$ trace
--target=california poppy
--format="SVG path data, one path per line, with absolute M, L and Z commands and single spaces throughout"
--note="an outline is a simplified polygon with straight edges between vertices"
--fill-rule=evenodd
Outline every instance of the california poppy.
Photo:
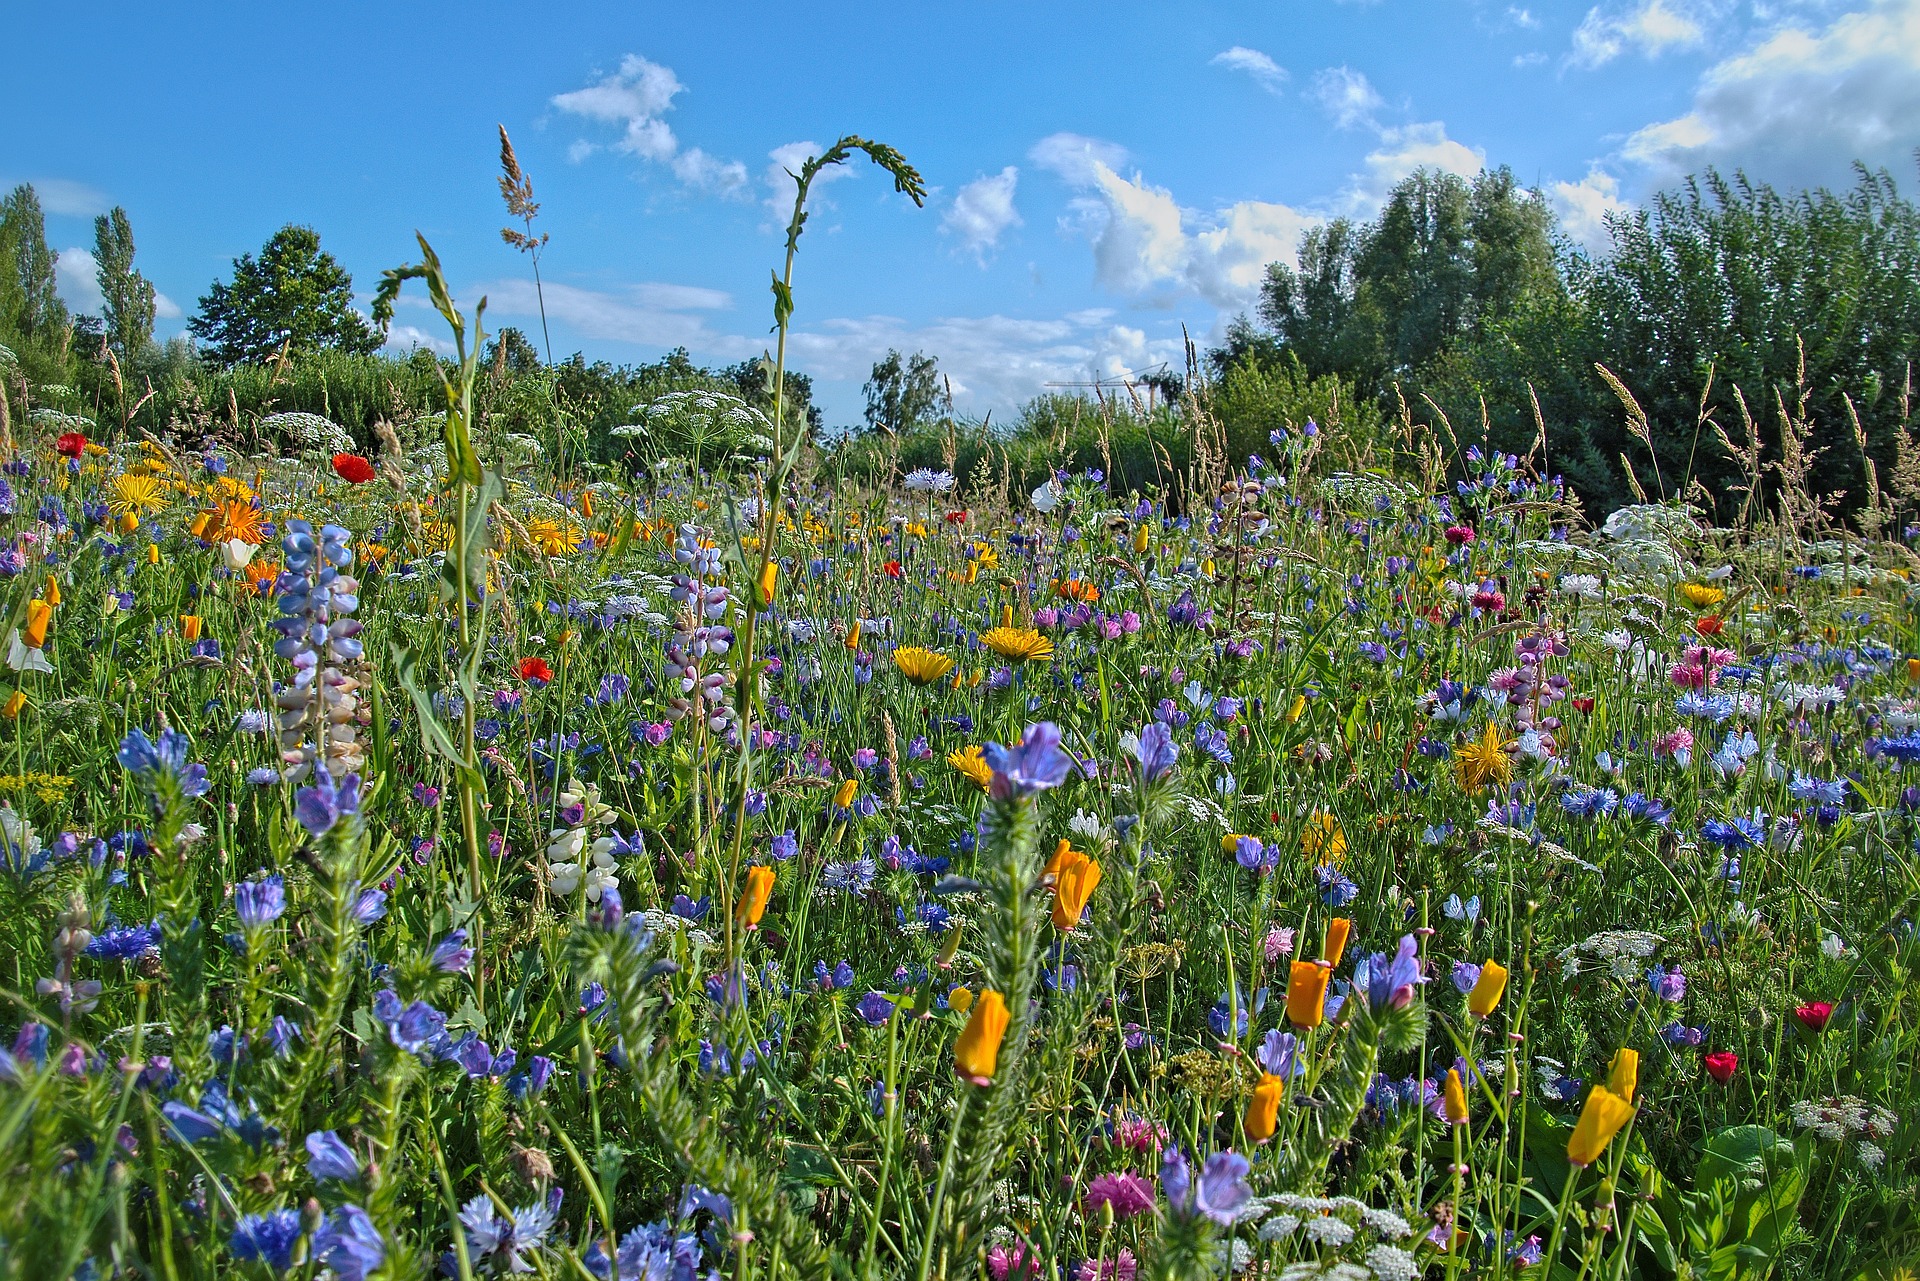
M 28 647 L 37 649 L 43 647 L 45 643 L 52 613 L 52 607 L 45 601 L 36 599 L 28 603 L 23 638 Z
M 973 1003 L 968 1023 L 956 1041 L 954 1050 L 956 1067 L 961 1075 L 979 1087 L 991 1085 L 997 1062 L 998 1052 L 1009 1022 L 1009 1013 L 1003 994 L 988 988 Z
M 179 618 L 182 636 L 187 642 L 195 642 L 200 639 L 203 628 L 203 617 L 196 615 L 181 615 Z
M 1324 949 L 1324 957 L 1329 967 L 1337 966 L 1340 962 L 1350 935 L 1352 922 L 1350 918 L 1333 918 L 1328 925 Z
M 1297 960 L 1291 963 L 1286 998 L 1286 1013 L 1289 1021 L 1303 1028 L 1317 1027 L 1323 1022 L 1325 997 L 1332 968 L 1316 962 Z
M 1458 1069 L 1449 1068 L 1446 1076 L 1443 1094 L 1443 1107 L 1445 1120 L 1451 1124 L 1465 1124 L 1470 1118 L 1463 1083 Z
M 544 659 L 536 656 L 523 658 L 519 663 L 517 669 L 519 677 L 523 680 L 547 683 L 553 679 L 552 669 Z
M 331 461 L 335 473 L 349 483 L 357 485 L 371 481 L 375 478 L 376 473 L 371 461 L 361 456 L 344 452 L 333 455 Z
M 748 868 L 745 886 L 736 908 L 736 918 L 750 930 L 757 925 L 768 903 L 775 881 L 775 874 L 772 867 L 761 865 Z
M 853 778 L 846 778 L 838 785 L 833 798 L 833 805 L 840 809 L 846 809 L 851 806 L 858 792 L 858 781 Z
M 1568 1159 L 1577 1166 L 1591 1165 L 1599 1157 L 1633 1112 L 1633 1105 L 1603 1086 L 1595 1086 L 1591 1091 L 1568 1143 Z
M 1284 1078 L 1270 1073 L 1263 1075 L 1253 1091 L 1245 1113 L 1244 1128 L 1248 1137 L 1258 1142 L 1263 1142 L 1272 1137 L 1277 1128 L 1277 1116 L 1284 1089 Z
M 1070 931 L 1078 925 L 1092 893 L 1101 879 L 1102 869 L 1097 861 L 1080 856 L 1068 861 L 1058 874 L 1052 916 L 1056 928 L 1062 931 Z
M 1490 958 L 1482 967 L 1478 978 L 1468 995 L 1468 1008 L 1470 1013 L 1478 1018 L 1487 1018 L 1499 1004 L 1507 984 L 1508 970 Z
M 1616 1053 L 1610 1067 L 1610 1076 L 1607 1085 L 1608 1090 L 1629 1104 L 1633 1101 L 1637 1086 L 1638 1052 L 1622 1046 Z

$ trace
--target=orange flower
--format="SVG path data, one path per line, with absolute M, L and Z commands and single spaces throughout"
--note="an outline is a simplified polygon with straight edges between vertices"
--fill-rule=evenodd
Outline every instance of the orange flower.
M 1605 1150 L 1619 1130 L 1633 1114 L 1633 1105 L 1604 1086 L 1595 1086 L 1590 1093 L 1567 1144 L 1568 1158 L 1576 1166 L 1590 1166 Z
M 1329 922 L 1324 949 L 1324 957 L 1329 967 L 1337 966 L 1341 959 L 1350 934 L 1352 922 L 1350 918 L 1334 918 Z
M 1694 628 L 1698 634 L 1704 637 L 1719 636 L 1724 629 L 1723 619 L 1716 615 L 1706 615 L 1697 619 L 1694 624 Z
M 1068 861 L 1058 874 L 1052 916 L 1056 928 L 1064 932 L 1073 930 L 1079 923 L 1092 893 L 1101 879 L 1102 870 L 1098 862 L 1082 855 Z
M 0 714 L 9 719 L 16 719 L 26 704 L 26 697 L 23 691 L 16 690 L 0 708 Z
M 49 606 L 59 606 L 62 602 L 62 596 L 56 576 L 49 573 L 46 577 L 43 595 Z
M 774 886 L 775 876 L 773 868 L 762 865 L 749 868 L 744 889 L 736 907 L 736 918 L 749 929 L 756 927 L 764 912 Z
M 1285 1084 L 1282 1077 L 1265 1073 L 1253 1091 L 1245 1113 L 1244 1128 L 1247 1136 L 1257 1142 L 1263 1142 L 1271 1138 L 1277 1128 L 1277 1118 Z
M 1463 1085 L 1458 1069 L 1449 1068 L 1447 1073 L 1443 1097 L 1444 1117 L 1451 1124 L 1464 1124 L 1470 1119 Z
M 36 599 L 30 602 L 27 608 L 26 623 L 23 633 L 25 644 L 31 648 L 42 648 L 45 643 L 52 613 L 52 606 L 44 601 Z
M 996 990 L 988 989 L 981 992 L 973 1003 L 969 1020 L 956 1042 L 954 1051 L 956 1067 L 960 1075 L 979 1086 L 991 1085 L 997 1062 L 998 1053 L 1010 1020 L 1009 1012 L 1003 995 Z
M 1324 1019 L 1325 998 L 1332 969 L 1317 962 L 1296 960 L 1291 963 L 1286 998 L 1286 1013 L 1289 1021 L 1300 1027 L 1311 1028 L 1320 1026 Z
M 1638 1052 L 1632 1049 L 1623 1047 L 1617 1051 L 1612 1061 L 1607 1089 L 1625 1101 L 1631 1104 L 1637 1085 Z
M 179 620 L 183 639 L 189 642 L 197 642 L 201 637 L 203 626 L 203 620 L 201 616 L 195 615 L 180 615 Z
M 1468 995 L 1467 1001 L 1469 1012 L 1477 1018 L 1487 1018 L 1500 1002 L 1508 980 L 1508 970 L 1490 958 L 1482 967 L 1478 978 Z

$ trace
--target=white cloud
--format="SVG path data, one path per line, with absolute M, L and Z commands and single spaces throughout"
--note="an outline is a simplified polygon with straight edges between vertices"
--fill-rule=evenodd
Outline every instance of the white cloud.
M 795 178 L 806 161 L 820 154 L 824 149 L 822 145 L 810 140 L 799 140 L 776 147 L 768 153 L 769 164 L 763 174 L 769 193 L 765 204 L 780 218 L 782 228 L 790 216 L 796 191 Z M 809 207 L 814 210 L 822 206 L 816 198 L 819 192 L 830 183 L 856 177 L 860 171 L 854 164 L 842 163 L 824 168 L 817 173 L 809 189 Z
M 59 251 L 55 262 L 57 291 L 71 312 L 97 314 L 104 308 L 104 297 L 97 283 L 97 261 L 90 251 L 80 246 Z
M 422 346 L 440 356 L 454 356 L 456 349 L 451 340 L 415 326 L 395 324 L 389 327 L 385 347 L 391 350 L 405 352 Z
M 1364 74 L 1344 65 L 1318 71 L 1311 82 L 1310 95 L 1340 128 L 1360 126 L 1376 129 L 1375 115 L 1385 104 Z
M 1532 29 L 1540 27 L 1540 20 L 1528 8 L 1513 6 L 1506 10 L 1506 19 L 1515 26 L 1524 29 Z
M 1248 74 L 1267 91 L 1278 95 L 1289 74 L 1264 52 L 1243 46 L 1234 46 L 1214 56 L 1209 63 Z
M 1633 207 L 1621 197 L 1619 182 L 1615 177 L 1595 167 L 1578 183 L 1555 181 L 1546 193 L 1561 227 L 1572 240 L 1591 250 L 1604 249 L 1609 243 L 1605 220 L 1607 215 L 1623 213 Z
M 1355 175 L 1338 202 L 1349 216 L 1370 217 L 1384 205 L 1394 186 L 1420 168 L 1433 169 L 1471 179 L 1485 167 L 1485 152 L 1448 137 L 1443 123 L 1435 121 L 1380 129 L 1380 145 L 1366 156 L 1364 171 Z
M 1700 19 L 1681 1 L 1681 7 L 1673 7 L 1668 0 L 1642 0 L 1628 9 L 1594 7 L 1573 34 L 1573 49 L 1569 59 L 1574 65 L 1591 68 L 1606 64 L 1631 49 L 1653 58 L 1670 50 L 1693 47 L 1701 43 L 1706 35 Z
M 164 294 L 156 291 L 155 298 L 155 315 L 157 319 L 178 319 L 184 314 L 180 306 Z
M 47 214 L 89 218 L 108 211 L 111 203 L 106 195 L 90 185 L 70 179 L 41 177 L 28 180 L 35 190 L 43 210 Z M 5 185 L 9 190 L 15 184 L 10 182 Z
M 1069 132 L 1058 132 L 1042 139 L 1029 150 L 1028 157 L 1036 166 L 1054 173 L 1072 185 L 1084 186 L 1093 183 L 1097 165 L 1116 170 L 1127 161 L 1127 151 L 1118 144 Z
M 724 291 L 696 286 L 646 282 L 611 292 L 551 281 L 544 285 L 545 312 L 551 321 L 565 325 L 579 337 L 665 348 L 680 346 L 693 348 L 712 347 L 721 340 L 699 313 L 730 309 L 734 299 Z M 487 296 L 491 313 L 522 318 L 539 316 L 540 300 L 532 281 L 510 278 L 475 287 L 470 292 Z
M 622 58 L 619 70 L 583 88 L 552 96 L 551 103 L 563 112 L 622 127 L 623 132 L 612 148 L 649 162 L 667 165 L 682 184 L 695 190 L 729 196 L 743 195 L 748 183 L 747 169 L 741 162 L 717 158 L 697 147 L 683 149 L 664 117 L 685 87 L 671 69 L 631 53 Z M 598 145 L 582 138 L 571 145 L 568 158 L 578 164 L 599 149 Z
M 1013 203 L 1018 179 L 1018 168 L 1008 165 L 997 174 L 981 177 L 961 187 L 942 218 L 942 230 L 957 237 L 962 246 L 983 261 L 987 253 L 998 245 L 1000 236 L 1010 227 L 1022 223 Z
M 1901 168 L 1920 142 L 1920 0 L 1877 0 L 1862 10 L 1839 16 L 1821 30 L 1792 25 L 1771 32 L 1752 47 L 1711 67 L 1700 79 L 1689 112 L 1648 125 L 1627 139 L 1622 155 L 1648 167 L 1659 181 L 1709 165 L 1754 167 L 1757 176 L 1779 185 L 1846 182 L 1851 161 Z

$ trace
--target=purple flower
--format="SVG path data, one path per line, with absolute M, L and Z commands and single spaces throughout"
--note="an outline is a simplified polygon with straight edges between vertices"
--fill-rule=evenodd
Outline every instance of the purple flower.
M 1388 1008 L 1403 1009 L 1410 1004 L 1416 987 L 1425 982 L 1417 954 L 1418 946 L 1414 936 L 1410 934 L 1402 937 L 1396 955 L 1390 960 L 1382 953 L 1372 954 L 1356 967 L 1354 986 L 1363 993 L 1369 1005 L 1376 1009 Z
M 886 1023 L 894 1011 L 895 1007 L 892 1001 L 883 993 L 876 990 L 870 990 L 855 1004 L 854 1009 L 869 1026 L 878 1027 Z
M 360 892 L 355 900 L 352 912 L 353 919 L 362 926 L 369 925 L 383 918 L 386 914 L 387 893 L 378 889 L 368 889 Z
M 341 818 L 358 813 L 360 781 L 358 774 L 350 774 L 337 782 L 325 768 L 316 771 L 315 785 L 298 790 L 295 797 L 295 816 L 312 837 L 318 838 L 330 830 Z
M 1668 970 L 1657 964 L 1647 972 L 1647 982 L 1653 994 L 1666 1003 L 1678 1003 L 1684 999 L 1686 991 L 1686 978 L 1678 966 Z
M 242 928 L 246 930 L 260 929 L 278 919 L 284 912 L 286 906 L 283 877 L 277 873 L 257 881 L 241 882 L 234 887 L 233 900 Z
M 1463 994 L 1470 992 L 1477 985 L 1482 968 L 1469 962 L 1455 962 L 1452 968 L 1452 980 L 1457 990 Z
M 385 1253 L 383 1240 L 368 1215 L 359 1206 L 347 1204 L 334 1211 L 314 1232 L 310 1243 L 312 1257 L 325 1266 L 338 1281 L 364 1281 L 382 1265 Z
M 218 1121 L 205 1113 L 177 1101 L 169 1101 L 162 1105 L 161 1110 L 171 1132 L 182 1143 L 195 1144 L 216 1138 L 223 1132 L 223 1127 Z
M 1028 726 L 1021 743 L 1013 748 L 990 742 L 983 750 L 984 761 L 993 772 L 990 794 L 996 800 L 1019 799 L 1059 786 L 1065 781 L 1071 768 L 1071 759 L 1059 750 L 1060 734 L 1059 727 L 1049 721 Z
M 303 1232 L 299 1213 L 289 1208 L 263 1214 L 244 1215 L 235 1227 L 229 1242 L 231 1252 L 237 1260 L 260 1260 L 276 1271 L 283 1271 L 291 1267 L 293 1247 Z
M 799 845 L 795 831 L 787 830 L 772 839 L 770 852 L 774 861 L 786 861 L 794 857 L 799 852 Z
M 465 972 L 473 960 L 474 950 L 467 945 L 468 935 L 464 929 L 455 929 L 436 945 L 430 959 L 431 967 L 440 972 L 449 974 Z
M 119 763 L 133 775 L 151 797 L 160 798 L 164 789 L 177 786 L 180 795 L 190 798 L 205 795 L 211 788 L 205 765 L 186 760 L 190 744 L 185 735 L 171 728 L 163 728 L 156 739 L 150 739 L 142 730 L 135 728 L 124 737 L 116 753 Z
M 1252 1195 L 1244 1179 L 1251 1167 L 1245 1157 L 1229 1151 L 1213 1154 L 1205 1161 L 1195 1187 L 1185 1156 L 1177 1149 L 1169 1146 L 1163 1157 L 1161 1183 L 1172 1210 L 1178 1217 L 1191 1218 L 1201 1214 L 1219 1225 L 1231 1223 L 1236 1213 Z
M 309 1156 L 307 1167 L 309 1173 L 316 1181 L 335 1180 L 350 1183 L 360 1177 L 361 1168 L 354 1154 L 333 1130 L 311 1132 L 306 1138 L 305 1146 Z
M 1305 1065 L 1296 1060 L 1297 1039 L 1293 1034 L 1273 1029 L 1266 1034 L 1259 1049 L 1255 1053 L 1255 1058 L 1265 1073 L 1285 1079 L 1305 1072 Z

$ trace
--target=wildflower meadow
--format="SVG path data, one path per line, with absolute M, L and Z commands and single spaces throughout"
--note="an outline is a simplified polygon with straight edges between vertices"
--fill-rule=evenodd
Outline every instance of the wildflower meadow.
M 1333 419 L 1277 424 L 1252 456 L 1227 450 L 1197 371 L 1179 392 L 1188 456 L 1126 487 L 1086 460 L 1049 459 L 1038 484 L 993 461 L 835 471 L 786 393 L 786 342 L 811 182 L 833 165 L 870 163 L 915 202 L 922 179 L 891 147 L 849 137 L 799 166 L 759 400 L 709 388 L 641 398 L 599 459 L 492 396 L 485 309 L 457 302 L 426 239 L 381 283 L 375 318 L 424 299 L 456 353 L 432 360 L 433 410 L 350 431 L 323 414 L 283 413 L 242 436 L 142 423 L 41 392 L 2 357 L 0 870 L 0 1272 L 18 1278 L 914 1278 L 1675 1278 L 1908 1276 L 1917 1251 L 1915 904 L 1920 883 L 1920 592 L 1909 502 L 1869 484 L 1864 517 L 1810 499 L 1793 443 L 1750 448 L 1744 501 L 1641 498 L 1612 512 L 1585 509 L 1544 450 L 1502 452 L 1453 427 L 1415 425 L 1357 467 Z

